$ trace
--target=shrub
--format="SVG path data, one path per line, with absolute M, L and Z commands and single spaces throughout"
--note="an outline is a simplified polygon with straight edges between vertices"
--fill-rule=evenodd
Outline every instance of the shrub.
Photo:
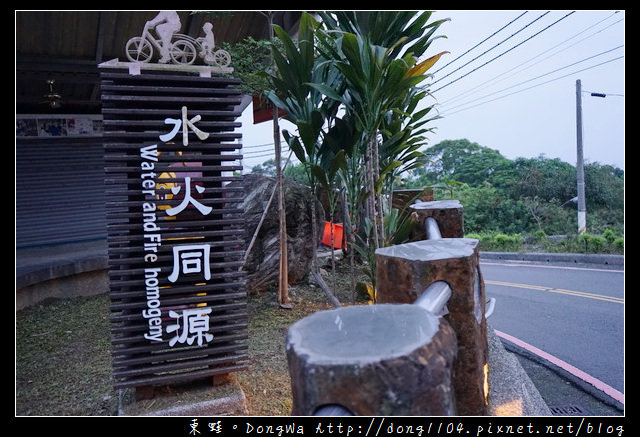
M 548 237 L 545 231 L 543 230 L 536 230 L 533 235 L 535 239 L 535 241 L 539 243 L 543 243 L 547 241 Z
M 520 250 L 520 246 L 522 241 L 520 234 L 508 235 L 499 233 L 494 236 L 494 243 L 496 247 L 500 250 L 505 250 L 516 251 Z
M 470 238 L 479 240 L 479 249 L 482 251 L 491 251 L 495 250 L 494 245 L 493 234 L 485 232 L 483 233 L 472 233 L 465 235 L 465 238 Z
M 624 251 L 624 239 L 622 238 L 616 238 L 613 242 L 613 246 L 614 250 L 622 252 Z
M 615 232 L 612 229 L 608 228 L 603 232 L 603 236 L 607 241 L 609 244 L 613 243 L 616 238 Z
M 581 245 L 582 251 L 586 252 L 590 251 L 589 250 L 590 243 L 593 237 L 589 234 L 588 233 L 584 233 L 584 234 L 579 235 L 577 239 L 579 244 Z
M 624 254 L 624 238 L 615 238 L 610 242 L 608 238 L 604 236 L 595 236 L 591 234 L 584 234 L 580 235 L 572 234 L 567 235 L 562 238 L 549 238 L 544 231 L 540 230 L 526 236 L 515 234 L 511 235 L 503 233 L 489 232 L 479 232 L 466 234 L 464 238 L 471 238 L 479 240 L 479 247 L 480 251 L 498 251 L 520 252 L 530 250 L 530 246 L 533 242 L 537 243 L 534 250 L 541 250 L 553 253 L 609 253 Z
M 607 243 L 607 241 L 604 237 L 598 236 L 594 236 L 591 241 L 591 248 L 590 248 L 593 253 L 601 253 L 605 247 Z

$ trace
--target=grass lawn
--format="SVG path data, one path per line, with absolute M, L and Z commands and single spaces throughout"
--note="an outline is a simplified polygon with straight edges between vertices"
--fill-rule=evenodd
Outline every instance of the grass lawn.
M 15 413 L 19 416 L 103 416 L 116 415 L 118 410 L 118 393 L 112 387 L 109 300 L 107 294 L 90 297 L 55 301 L 30 307 L 16 313 L 16 394 Z M 249 323 L 248 332 L 249 369 L 235 374 L 246 397 L 249 415 L 262 416 L 274 416 L 289 415 L 291 410 L 290 384 L 285 351 L 286 331 L 292 323 L 316 311 L 333 308 L 333 304 L 322 289 L 310 282 L 290 286 L 289 293 L 293 304 L 291 309 L 281 309 L 277 302 L 277 288 L 260 294 L 248 294 Z M 350 268 L 347 261 L 339 261 L 333 277 L 330 266 L 325 266 L 324 280 L 332 288 L 337 299 L 344 305 L 367 302 L 363 295 L 356 299 L 351 291 Z M 358 280 L 364 280 L 358 269 Z

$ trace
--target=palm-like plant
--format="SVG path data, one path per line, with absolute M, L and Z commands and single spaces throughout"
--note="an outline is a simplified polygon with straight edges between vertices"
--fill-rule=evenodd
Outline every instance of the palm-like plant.
M 416 87 L 428 76 L 424 74 L 443 53 L 419 63 L 417 59 L 425 52 L 435 38 L 433 34 L 444 19 L 427 25 L 431 12 L 354 12 L 320 13 L 326 29 L 321 35 L 321 49 L 345 78 L 347 86 L 344 92 L 331 88 L 328 84 L 320 83 L 312 85 L 324 94 L 341 102 L 355 121 L 355 128 L 362 133 L 359 151 L 364 159 L 362 163 L 367 181 L 368 216 L 375 224 L 372 235 L 374 247 L 379 247 L 384 238 L 384 226 L 380 219 L 385 213 L 380 193 L 385 181 L 392 180 L 398 172 L 410 168 L 410 163 L 420 157 L 418 141 L 410 128 L 387 135 L 388 144 L 384 151 L 380 149 L 380 137 L 387 128 L 397 128 L 402 125 L 402 118 L 411 119 L 415 123 L 431 109 L 425 110 L 412 119 L 412 113 L 425 92 L 416 92 Z
M 286 141 L 307 170 L 313 189 L 319 182 L 331 196 L 337 184 L 343 184 L 353 227 L 368 223 L 373 224 L 369 250 L 374 250 L 385 242 L 383 190 L 392 188 L 392 182 L 399 173 L 419 164 L 422 154 L 418 149 L 423 145 L 425 129 L 424 124 L 437 118 L 430 116 L 431 108 L 416 111 L 417 105 L 428 93 L 418 86 L 428 77 L 425 73 L 443 53 L 418 63 L 435 38 L 434 33 L 445 20 L 428 23 L 431 12 L 368 12 L 319 13 L 323 21 L 319 24 L 309 14 L 302 14 L 297 46 L 282 29 L 275 27 L 276 34 L 282 43 L 282 50 L 274 50 L 276 72 L 272 76 L 273 90 L 267 93 L 272 102 L 287 112 L 287 119 L 297 126 L 297 133 L 284 132 Z M 363 203 L 367 220 L 363 221 L 358 216 Z M 348 235 L 352 234 L 352 226 L 347 226 Z
M 315 33 L 319 25 L 309 14 L 302 14 L 297 44 L 281 27 L 274 26 L 275 32 L 282 45 L 273 45 L 276 70 L 270 77 L 274 88 L 266 92 L 267 97 L 277 106 L 285 110 L 285 118 L 296 126 L 297 132 L 283 131 L 283 135 L 290 148 L 304 167 L 314 195 L 317 195 L 317 188 L 321 185 L 329 195 L 330 205 L 335 205 L 334 192 L 338 170 L 344 165 L 345 147 L 351 142 L 344 140 L 345 126 L 336 115 L 340 105 L 338 101 L 325 95 L 312 85 L 318 83 L 326 83 L 334 89 L 341 89 L 343 80 L 338 71 L 319 54 L 315 48 Z M 315 213 L 312 208 L 313 240 L 318 242 Z M 333 206 L 329 214 L 333 214 Z

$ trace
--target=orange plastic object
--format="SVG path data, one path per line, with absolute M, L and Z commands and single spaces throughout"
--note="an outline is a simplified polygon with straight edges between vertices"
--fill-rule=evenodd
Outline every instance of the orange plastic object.
M 333 223 L 333 233 L 334 249 L 342 249 L 344 246 L 346 249 L 346 243 L 343 238 L 344 234 L 343 224 Z M 325 223 L 322 240 L 320 241 L 325 245 L 331 247 L 331 223 L 325 221 Z

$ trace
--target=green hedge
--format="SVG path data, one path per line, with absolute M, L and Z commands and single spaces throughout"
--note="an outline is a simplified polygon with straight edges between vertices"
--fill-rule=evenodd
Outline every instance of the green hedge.
M 532 234 L 514 234 L 510 235 L 498 232 L 490 232 L 470 233 L 465 235 L 466 238 L 473 238 L 479 240 L 480 251 L 511 252 L 540 252 L 575 253 L 624 254 L 624 238 L 617 236 L 612 230 L 607 230 L 601 235 L 584 234 L 580 235 L 548 236 L 542 231 L 537 231 Z

